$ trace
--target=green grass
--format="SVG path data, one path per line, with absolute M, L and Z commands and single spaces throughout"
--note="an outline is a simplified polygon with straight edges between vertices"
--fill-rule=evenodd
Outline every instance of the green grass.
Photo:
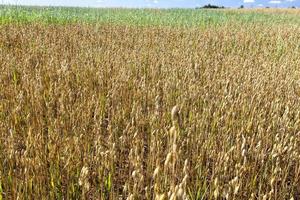
M 0 6 L 0 24 L 10 23 L 14 22 L 21 23 L 28 23 L 33 22 L 62 24 L 69 23 L 108 23 L 132 25 L 137 25 L 141 26 L 146 25 L 171 26 L 202 27 L 213 25 L 221 25 L 232 22 L 237 23 L 254 23 L 275 24 L 300 25 L 300 19 L 299 15 L 291 14 L 254 12 L 243 12 L 235 10 L 207 10 L 185 9 L 167 9 L 163 10 L 151 9 L 115 9 L 93 8 L 82 8 L 42 7 Z

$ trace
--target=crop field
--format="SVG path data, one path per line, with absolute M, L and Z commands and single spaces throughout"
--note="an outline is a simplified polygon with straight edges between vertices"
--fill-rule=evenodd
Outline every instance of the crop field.
M 2 7 L 0 14 L 0 200 L 12 199 L 109 199 L 148 200 L 223 199 L 296 200 L 300 197 L 300 10 L 294 9 L 188 10 L 181 9 L 163 10 L 64 8 Z
M 110 23 L 115 25 L 138 26 L 178 26 L 186 28 L 196 27 L 197 28 L 212 26 L 222 25 L 229 22 L 237 24 L 251 23 L 262 24 L 269 24 L 300 25 L 300 10 L 296 9 L 242 9 L 238 10 L 236 9 L 216 10 L 204 9 L 200 10 L 194 9 L 124 9 L 116 8 L 112 9 L 98 8 L 100 9 L 88 8 L 72 8 L 50 7 L 27 7 L 5 6 L 0 6 L 0 24 L 15 23 L 28 23 L 37 22 L 45 24 L 68 24 L 72 23 L 105 24 Z

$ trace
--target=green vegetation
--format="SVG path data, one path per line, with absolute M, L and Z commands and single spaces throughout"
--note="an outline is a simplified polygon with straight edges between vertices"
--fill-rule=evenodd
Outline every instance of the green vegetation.
M 221 10 L 217 10 L 203 9 L 199 10 L 195 9 L 168 9 L 164 10 L 152 9 L 114 9 L 92 8 L 77 8 L 49 7 L 28 7 L 6 6 L 0 6 L 0 24 L 7 23 L 17 22 L 21 23 L 36 22 L 60 24 L 71 23 L 108 23 L 132 25 L 149 25 L 172 26 L 178 26 L 195 27 L 211 25 L 222 25 L 229 22 L 240 23 L 252 23 L 277 24 L 300 24 L 300 18 L 297 12 L 291 13 L 281 13 L 283 14 L 268 12 L 260 12 L 255 10 L 251 11 Z

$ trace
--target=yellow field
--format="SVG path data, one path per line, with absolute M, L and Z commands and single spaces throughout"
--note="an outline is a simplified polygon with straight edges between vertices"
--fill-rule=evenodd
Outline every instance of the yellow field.
M 31 23 L 22 25 L 14 24 L 1 25 L 0 31 L 0 199 L 159 199 L 241 199 L 300 199 L 300 193 L 300 67 L 300 28 L 296 26 L 247 24 L 229 24 L 205 29 L 155 26 L 138 27 L 122 25 L 40 25 Z

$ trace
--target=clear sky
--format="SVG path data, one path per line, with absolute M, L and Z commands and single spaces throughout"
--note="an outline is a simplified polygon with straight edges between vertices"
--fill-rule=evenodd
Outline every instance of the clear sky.
M 293 6 L 300 7 L 300 0 L 0 0 L 0 4 L 36 5 L 47 6 L 51 5 L 54 6 L 71 6 L 94 7 L 143 7 L 166 8 L 178 7 L 187 8 L 193 8 L 198 6 L 202 6 L 206 4 L 222 5 L 228 7 L 238 7 L 243 4 L 246 7 L 289 7 Z

